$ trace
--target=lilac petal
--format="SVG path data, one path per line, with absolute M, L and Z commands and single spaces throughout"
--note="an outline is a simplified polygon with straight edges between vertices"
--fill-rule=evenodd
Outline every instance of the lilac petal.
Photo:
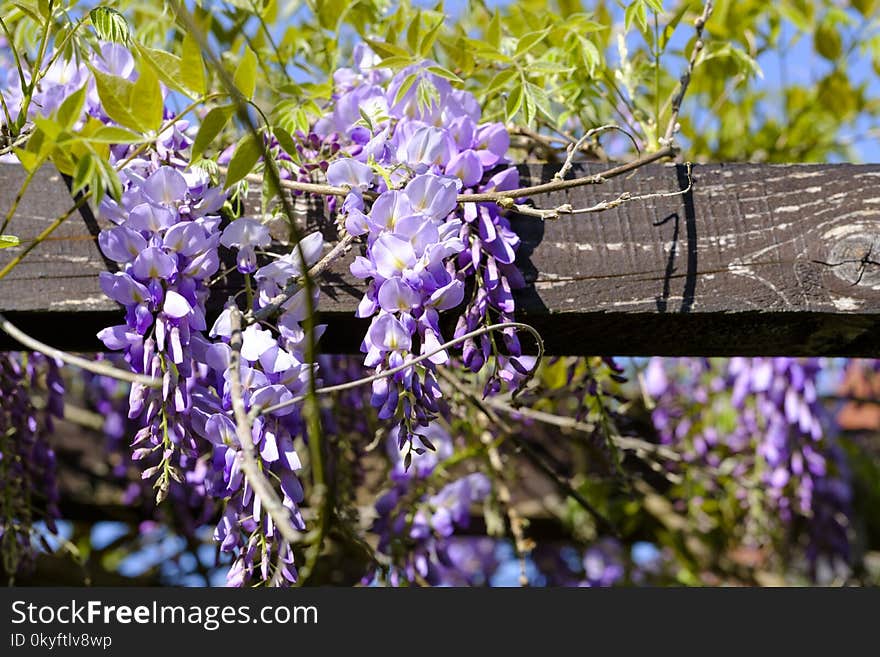
M 483 166 L 477 153 L 472 150 L 466 150 L 455 155 L 448 163 L 445 170 L 447 174 L 456 176 L 460 179 L 465 187 L 471 187 L 477 184 L 483 178 Z
M 220 242 L 223 246 L 240 248 L 248 246 L 255 246 L 264 248 L 270 245 L 271 241 L 270 233 L 268 227 L 254 219 L 246 217 L 242 217 L 230 223 L 223 232 Z
M 174 215 L 167 209 L 158 207 L 148 203 L 143 203 L 134 207 L 130 213 L 126 225 L 136 230 L 158 233 L 172 225 L 175 220 Z
M 270 349 L 277 346 L 277 342 L 270 331 L 260 329 L 257 325 L 251 325 L 242 332 L 242 344 L 241 353 L 242 357 L 252 362 L 257 361 L 261 355 Z
M 230 418 L 223 414 L 218 413 L 211 416 L 207 421 L 205 427 L 206 433 L 205 437 L 213 444 L 219 446 L 228 446 L 237 445 L 238 441 L 236 437 L 236 429 L 235 425 Z
M 326 174 L 327 181 L 331 185 L 339 187 L 346 186 L 352 188 L 366 189 L 371 185 L 373 178 L 373 173 L 371 168 L 365 164 L 351 158 L 342 158 L 336 160 L 329 165 Z
M 400 275 L 404 270 L 412 267 L 416 261 L 415 253 L 410 243 L 391 234 L 382 234 L 371 247 L 371 253 L 376 270 L 383 278 L 391 278 Z
M 461 280 L 455 279 L 447 285 L 442 288 L 437 290 L 431 295 L 429 303 L 440 311 L 451 309 L 459 305 L 462 301 L 464 297 L 464 285 Z
M 188 187 L 185 178 L 177 169 L 169 166 L 162 166 L 147 178 L 143 185 L 143 191 L 152 202 L 168 205 L 174 204 L 185 200 Z
M 420 304 L 420 298 L 417 292 L 399 278 L 392 278 L 385 281 L 379 289 L 378 298 L 379 303 L 383 310 L 390 312 L 399 312 L 397 311 L 409 312 Z
M 118 226 L 102 231 L 99 235 L 99 245 L 103 254 L 112 260 L 123 263 L 132 261 L 141 251 L 147 248 L 147 242 L 141 234 L 125 226 Z
M 413 178 L 405 188 L 405 192 L 414 209 L 434 219 L 443 219 L 455 209 L 458 190 L 461 183 L 458 178 L 429 175 L 421 175 Z
M 142 280 L 150 279 L 169 280 L 176 271 L 176 259 L 170 256 L 160 249 L 156 247 L 151 247 L 142 251 L 136 258 L 132 267 L 132 273 L 138 278 Z
M 109 272 L 100 272 L 99 277 L 99 282 L 102 289 L 107 296 L 116 301 L 124 305 L 131 305 L 143 303 L 150 298 L 150 292 L 145 286 L 137 282 L 128 274 L 121 272 L 117 272 L 113 274 Z
M 188 301 L 181 295 L 173 290 L 168 290 L 166 294 L 163 309 L 166 314 L 172 318 L 179 319 L 192 313 L 192 307 Z

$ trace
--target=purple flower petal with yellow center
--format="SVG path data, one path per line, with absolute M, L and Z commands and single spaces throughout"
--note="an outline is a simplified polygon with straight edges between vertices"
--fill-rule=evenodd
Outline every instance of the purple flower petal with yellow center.
M 169 166 L 162 166 L 150 175 L 143 184 L 143 191 L 152 202 L 168 205 L 173 205 L 185 200 L 188 188 L 185 177 L 177 170 Z
M 371 185 L 373 178 L 373 171 L 369 166 L 351 158 L 342 158 L 334 161 L 329 165 L 326 174 L 327 182 L 333 186 L 366 189 Z
M 176 259 L 157 247 L 151 247 L 142 251 L 135 260 L 132 267 L 132 271 L 136 277 L 142 280 L 148 279 L 169 280 L 176 271 Z
M 374 202 L 369 215 L 369 221 L 375 230 L 394 230 L 397 222 L 403 218 L 413 215 L 414 211 L 409 198 L 401 191 L 389 191 L 380 195 Z
M 406 330 L 403 325 L 397 318 L 390 314 L 386 313 L 380 313 L 373 321 L 369 329 L 369 339 L 375 345 L 387 351 L 409 351 L 411 348 L 411 336 Z
M 458 306 L 462 301 L 464 297 L 464 285 L 461 280 L 455 279 L 447 285 L 433 292 L 428 303 L 439 311 L 447 310 Z
M 205 437 L 213 444 L 219 446 L 234 446 L 238 445 L 235 425 L 231 419 L 224 414 L 216 413 L 211 416 L 207 421 L 205 427 Z
M 383 278 L 392 278 L 400 275 L 404 270 L 412 267 L 417 260 L 412 245 L 408 241 L 387 233 L 376 239 L 370 250 L 376 270 Z
M 143 303 L 151 297 L 149 290 L 143 285 L 134 280 L 129 274 L 121 272 L 112 273 L 108 272 L 100 272 L 99 277 L 99 282 L 102 289 L 107 296 L 116 301 L 126 306 Z
M 163 237 L 163 247 L 167 249 L 188 257 L 198 254 L 211 248 L 210 243 L 205 235 L 204 229 L 199 225 L 193 222 L 184 222 L 175 225 L 168 229 Z
M 404 162 L 412 166 L 421 164 L 430 166 L 434 165 L 439 166 L 448 161 L 454 149 L 454 145 L 446 130 L 429 126 L 425 126 L 416 131 L 412 138 L 406 142 L 402 149 L 398 153 L 398 157 Z
M 411 203 L 413 208 L 433 219 L 442 220 L 457 207 L 457 194 L 461 183 L 459 179 L 454 177 L 441 177 L 433 175 L 421 175 L 415 177 L 406 185 L 405 192 Z
M 410 312 L 420 304 L 420 295 L 411 287 L 398 278 L 392 278 L 385 281 L 381 286 L 378 293 L 378 297 L 379 303 L 383 310 L 390 312 Z
M 475 151 L 469 149 L 461 152 L 452 157 L 447 164 L 445 170 L 447 174 L 456 176 L 460 179 L 465 187 L 470 187 L 474 186 L 482 179 L 484 170 L 479 157 Z
M 159 207 L 149 203 L 142 203 L 132 208 L 126 223 L 127 226 L 139 231 L 149 231 L 154 233 L 158 233 L 172 226 L 175 222 L 174 214 L 166 208 Z
M 147 241 L 140 233 L 125 226 L 117 226 L 100 232 L 98 239 L 102 253 L 112 260 L 123 263 L 132 261 L 142 251 L 147 248 Z

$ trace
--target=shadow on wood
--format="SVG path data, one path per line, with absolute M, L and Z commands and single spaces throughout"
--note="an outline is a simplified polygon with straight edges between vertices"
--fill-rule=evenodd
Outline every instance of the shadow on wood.
M 533 324 L 545 337 L 548 353 L 580 355 L 823 355 L 880 356 L 880 165 L 759 165 L 695 165 L 693 189 L 686 194 L 627 203 L 604 213 L 564 217 L 548 222 L 515 215 L 510 222 L 523 239 L 517 261 L 529 285 L 517 293 L 517 319 Z M 86 351 L 101 348 L 94 334 L 104 326 L 121 322 L 121 311 L 99 291 L 98 273 L 107 267 L 93 237 L 99 222 L 74 215 L 0 283 L 0 309 L 26 331 L 61 348 Z M 612 199 L 626 190 L 634 195 L 687 189 L 687 177 L 682 165 L 651 165 L 605 183 L 557 192 L 532 199 L 535 206 L 549 208 L 568 203 L 577 208 Z M 322 320 L 330 325 L 321 345 L 325 351 L 357 351 L 366 323 L 353 317 L 363 285 L 347 271 L 352 254 L 322 278 Z M 26 244 L 73 203 L 59 174 L 48 167 L 37 174 L 8 229 Z M 17 165 L 0 164 L 0 212 L 7 212 L 25 175 Z M 549 180 L 555 170 L 547 165 L 522 165 L 523 184 Z M 570 176 L 601 172 L 601 165 L 576 166 Z M 229 290 L 218 290 L 211 303 L 215 311 Z M 0 250 L 0 265 L 9 261 L 17 249 Z M 1 348 L 16 347 L 3 335 Z

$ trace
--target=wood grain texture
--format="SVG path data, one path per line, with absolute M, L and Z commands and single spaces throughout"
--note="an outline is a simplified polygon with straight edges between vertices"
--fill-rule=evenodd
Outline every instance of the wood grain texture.
M 564 217 L 548 222 L 516 215 L 510 219 L 523 241 L 517 261 L 530 285 L 517 293 L 518 320 L 530 322 L 544 335 L 548 352 L 559 354 L 674 355 L 839 355 L 880 356 L 880 165 L 695 165 L 691 193 L 631 202 L 604 213 Z M 107 266 L 94 241 L 99 224 L 87 213 L 73 217 L 0 283 L 0 309 L 24 329 L 63 348 L 87 350 L 99 347 L 93 335 L 99 328 L 120 321 L 119 309 L 101 294 L 96 274 Z M 534 206 L 546 208 L 568 203 L 577 208 L 613 199 L 625 191 L 637 194 L 686 190 L 689 183 L 682 165 L 652 165 L 604 183 L 533 198 Z M 327 351 L 356 351 L 366 325 L 352 316 L 363 286 L 347 272 L 351 254 L 322 278 L 322 320 L 330 325 L 322 344 Z M 73 203 L 59 175 L 47 169 L 38 173 L 8 230 L 26 242 Z M 25 175 L 14 165 L 0 165 L 0 212 L 5 213 Z M 549 181 L 555 169 L 544 165 L 522 165 L 523 183 Z M 574 167 L 572 177 L 601 172 L 600 165 Z M 0 250 L 0 263 L 6 263 L 15 249 Z M 224 300 L 227 290 L 218 290 L 213 307 Z M 13 346 L 0 337 L 0 348 Z

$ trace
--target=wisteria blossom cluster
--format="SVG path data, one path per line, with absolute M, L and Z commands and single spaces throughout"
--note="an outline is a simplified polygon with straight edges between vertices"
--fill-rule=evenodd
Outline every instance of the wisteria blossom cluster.
M 469 473 L 445 485 L 433 495 L 423 496 L 418 494 L 419 489 L 434 472 L 438 464 L 453 454 L 453 438 L 439 423 L 433 422 L 422 430 L 434 449 L 417 459 L 412 467 L 406 467 L 405 456 L 394 430 L 385 444 L 393 465 L 391 470 L 392 488 L 376 501 L 377 516 L 372 529 L 380 536 L 378 550 L 390 558 L 391 567 L 383 574 L 394 587 L 405 582 L 439 584 L 452 577 L 451 572 L 456 570 L 456 556 L 463 557 L 465 552 L 453 537 L 456 528 L 465 528 L 469 525 L 471 509 L 489 495 L 492 486 L 486 475 L 480 472 Z
M 142 424 L 133 441 L 133 458 L 144 463 L 142 477 L 155 481 L 158 502 L 164 499 L 175 482 L 198 496 L 199 489 L 224 502 L 224 512 L 215 534 L 222 550 L 238 555 L 229 573 L 229 583 L 241 585 L 247 579 L 269 580 L 269 560 L 275 561 L 275 530 L 271 519 L 260 513 L 260 503 L 242 477 L 238 455 L 240 450 L 231 421 L 228 313 L 221 315 L 207 336 L 206 309 L 210 278 L 219 271 L 221 245 L 237 252 L 238 270 L 250 274 L 256 272 L 256 247 L 268 246 L 268 230 L 251 218 L 240 218 L 222 230 L 219 211 L 227 196 L 201 169 L 187 169 L 190 143 L 184 120 L 174 120 L 174 127 L 162 133 L 153 151 L 131 158 L 129 148 L 117 147 L 114 160 L 125 164 L 119 174 L 124 187 L 120 202 L 108 198 L 101 203 L 101 216 L 117 225 L 102 231 L 98 239 L 103 254 L 120 266 L 116 273 L 101 273 L 101 286 L 107 295 L 125 307 L 126 323 L 106 329 L 98 335 L 109 349 L 122 351 L 132 370 L 162 380 L 162 388 L 154 389 L 137 382 L 131 386 L 128 415 Z M 304 311 L 293 299 L 279 320 L 279 337 L 252 325 L 244 333 L 242 377 L 247 404 L 271 405 L 300 392 L 305 380 L 302 350 L 303 333 L 297 324 Z M 291 408 L 254 422 L 255 443 L 267 470 L 275 469 L 294 523 L 303 526 L 296 504 L 302 501 L 302 489 L 294 472 L 301 467 L 291 440 L 299 430 Z M 288 273 L 282 259 L 255 273 L 261 292 L 285 283 L 297 266 L 291 258 Z M 290 545 L 277 559 L 284 581 L 296 581 Z M 320 253 L 322 241 L 309 240 L 305 246 Z M 262 571 L 255 575 L 255 562 Z
M 439 313 L 459 306 L 465 298 L 465 281 L 469 278 L 475 282 L 453 336 L 457 337 L 496 321 L 510 321 L 514 309 L 511 288 L 523 283 L 513 263 L 519 240 L 495 204 L 456 203 L 459 192 L 515 189 L 519 176 L 505 158 L 510 138 L 502 123 L 480 123 L 481 109 L 472 94 L 452 88 L 449 82 L 431 71 L 432 61 L 407 67 L 392 77 L 388 71 L 376 67 L 377 57 L 362 45 L 356 50 L 357 67 L 335 73 L 336 95 L 327 117 L 315 125 L 318 135 L 341 135 L 346 158 L 335 159 L 327 168 L 328 183 L 351 189 L 341 208 L 345 229 L 352 235 L 365 237 L 367 247 L 351 268 L 354 275 L 367 281 L 367 289 L 357 315 L 373 319 L 362 346 L 368 366 L 379 372 L 400 366 L 410 354 L 434 354 L 425 362 L 373 383 L 373 403 L 383 418 L 399 418 L 401 445 L 411 442 L 438 412 L 439 389 L 435 377 L 436 366 L 447 362 L 449 355 L 438 348 L 444 343 Z M 498 392 L 503 381 L 515 385 L 529 370 L 518 358 L 522 352 L 514 331 L 506 331 L 502 350 L 489 334 L 463 343 L 463 363 L 476 373 L 495 356 L 485 392 Z M 364 201 L 367 190 L 378 195 L 370 202 Z
M 5 571 L 11 575 L 28 566 L 34 557 L 34 548 L 41 535 L 40 527 L 51 533 L 57 532 L 55 522 L 59 517 L 59 495 L 56 474 L 56 456 L 47 438 L 53 432 L 53 418 L 62 418 L 64 388 L 56 361 L 37 354 L 0 354 L 0 553 Z M 45 399 L 45 407 L 39 410 L 34 403 L 35 398 Z
M 849 561 L 849 526 L 852 495 L 847 467 L 833 436 L 824 430 L 817 392 L 817 379 L 821 368 L 817 359 L 771 358 L 732 358 L 723 369 L 708 359 L 681 359 L 671 372 L 660 359 L 651 359 L 645 374 L 645 389 L 656 404 L 651 416 L 662 442 L 681 448 L 687 462 L 724 469 L 737 487 L 736 493 L 747 516 L 746 529 L 756 541 L 780 520 L 785 526 L 807 525 L 806 555 L 814 565 L 819 558 Z

